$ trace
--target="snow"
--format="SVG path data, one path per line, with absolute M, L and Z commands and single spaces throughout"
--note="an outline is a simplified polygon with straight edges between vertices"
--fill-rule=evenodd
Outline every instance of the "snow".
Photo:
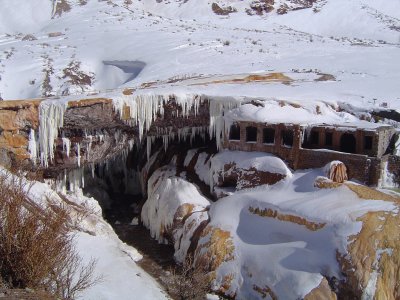
M 255 189 L 242 191 L 220 200 L 212 206 L 210 211 L 211 225 L 218 226 L 229 231 L 233 237 L 237 255 L 235 262 L 227 263 L 227 269 L 224 273 L 232 272 L 238 274 L 245 265 L 253 275 L 250 279 L 242 274 L 243 278 L 236 281 L 236 288 L 240 288 L 239 298 L 249 298 L 252 285 L 257 284 L 261 286 L 266 285 L 273 289 L 279 298 L 290 299 L 302 297 L 319 284 L 323 274 L 329 276 L 341 277 L 336 260 L 336 249 L 341 253 L 346 253 L 347 240 L 349 236 L 358 233 L 361 227 L 357 218 L 369 211 L 396 210 L 396 205 L 390 202 L 366 200 L 359 199 L 355 194 L 345 187 L 331 190 L 320 190 L 313 187 L 313 183 L 317 175 L 322 173 L 322 170 L 314 170 L 296 171 L 292 177 L 273 186 L 263 186 Z M 313 231 L 295 223 L 285 222 L 275 219 L 256 216 L 249 212 L 248 207 L 277 210 L 281 214 L 299 216 L 316 223 L 327 223 L 321 230 Z M 266 265 L 265 257 L 271 257 Z
M 204 210 L 209 204 L 209 200 L 202 196 L 195 186 L 184 179 L 174 176 L 175 172 L 175 168 L 166 166 L 166 167 L 156 170 L 150 178 L 148 182 L 148 198 L 143 206 L 141 215 L 143 223 L 146 227 L 150 229 L 151 236 L 161 242 L 167 242 L 160 231 L 161 228 L 169 229 L 173 225 L 175 214 L 180 206 L 187 204 L 193 204 L 194 206 L 193 211 Z
M 158 283 L 135 263 L 143 257 L 135 249 L 120 241 L 110 225 L 102 218 L 102 211 L 96 199 L 84 197 L 80 189 L 76 188 L 74 193 L 63 194 L 72 204 L 64 201 L 49 185 L 39 182 L 31 182 L 34 184 L 27 190 L 30 199 L 42 207 L 46 207 L 50 203 L 53 205 L 62 205 L 69 210 L 73 222 L 77 225 L 77 229 L 73 232 L 76 251 L 82 259 L 83 266 L 93 258 L 98 261 L 93 275 L 104 277 L 101 282 L 86 290 L 78 294 L 78 299 L 105 299 L 119 299 L 126 300 L 134 298 L 136 295 L 140 295 L 140 299 L 169 299 L 162 290 Z M 82 213 L 77 213 L 77 204 L 79 209 L 83 209 L 87 212 L 82 218 Z M 0 172 L 5 172 L 5 170 L 0 168 Z
M 376 128 L 383 125 L 358 120 L 357 113 L 381 108 L 400 110 L 399 91 L 400 71 L 399 31 L 400 5 L 398 0 L 328 0 L 320 3 L 317 14 L 311 9 L 292 11 L 285 15 L 248 16 L 245 10 L 252 0 L 216 0 L 221 6 L 232 5 L 238 12 L 227 16 L 219 16 L 211 12 L 209 1 L 134 1 L 130 6 L 122 0 L 102 1 L 89 0 L 85 6 L 71 0 L 71 10 L 60 16 L 54 16 L 52 0 L 2 0 L 0 14 L 0 96 L 5 99 L 31 98 L 69 93 L 77 95 L 44 101 L 39 105 L 40 123 L 38 135 L 32 130 L 29 137 L 29 151 L 32 159 L 39 158 L 44 168 L 53 161 L 54 142 L 63 123 L 63 116 L 68 100 L 101 97 L 111 98 L 121 116 L 125 106 L 129 107 L 133 124 L 139 124 L 139 134 L 142 139 L 157 114 L 164 114 L 162 105 L 173 94 L 182 106 L 183 117 L 193 108 L 196 113 L 201 101 L 210 100 L 210 128 L 183 129 L 178 134 L 179 139 L 192 139 L 196 132 L 216 137 L 217 147 L 221 147 L 221 135 L 233 121 L 253 121 L 269 123 L 288 123 L 305 125 L 326 124 L 360 128 Z M 334 256 L 336 248 L 344 254 L 348 236 L 358 232 L 360 225 L 356 218 L 368 211 L 396 209 L 390 202 L 361 200 L 345 187 L 332 190 L 318 190 L 313 187 L 314 178 L 323 174 L 323 170 L 298 171 L 293 174 L 279 159 L 267 155 L 222 152 L 207 162 L 205 154 L 200 154 L 195 169 L 201 179 L 212 186 L 214 173 L 225 163 L 234 161 L 242 168 L 255 168 L 287 175 L 285 180 L 275 185 L 237 192 L 213 204 L 199 194 L 195 186 L 176 176 L 172 169 L 155 172 L 149 182 L 150 201 L 146 204 L 142 217 L 158 239 L 164 241 L 157 233 L 161 226 L 171 226 L 176 208 L 185 203 L 194 203 L 197 211 L 209 206 L 212 225 L 224 228 L 231 233 L 236 250 L 235 260 L 222 266 L 218 272 L 219 279 L 233 270 L 237 274 L 232 289 L 239 288 L 238 299 L 254 297 L 253 284 L 271 286 L 280 298 L 301 298 L 321 281 L 321 274 L 340 276 Z M 84 299 L 126 299 L 139 294 L 143 299 L 164 298 L 158 286 L 141 271 L 126 252 L 109 227 L 97 219 L 86 222 L 97 225 L 95 237 L 78 232 L 77 242 L 85 257 L 95 256 L 99 258 L 99 268 L 109 274 L 109 280 L 85 294 Z M 312 232 L 297 224 L 256 216 L 249 212 L 249 206 L 277 210 L 281 213 L 298 216 L 327 224 L 320 231 Z M 93 76 L 91 84 L 77 84 L 63 75 L 72 61 L 80 62 L 80 71 Z M 83 184 L 83 171 L 79 169 L 66 175 L 60 185 L 64 191 L 67 175 L 73 191 L 78 194 Z M 266 75 L 277 72 L 292 79 L 288 84 L 278 80 L 245 82 L 247 75 Z M 175 234 L 182 237 L 182 245 L 176 245 L 178 261 L 183 259 L 192 230 L 185 228 Z M 36 183 L 32 189 L 33 196 L 39 203 L 49 194 L 58 198 L 46 185 Z M 162 134 L 165 148 L 175 136 L 169 131 Z M 336 80 L 316 81 L 321 74 L 332 74 Z M 150 162 L 151 147 L 155 137 L 147 137 L 147 154 Z M 385 172 L 381 186 L 391 185 L 389 172 Z M 252 100 L 262 100 L 263 108 L 245 104 Z M 93 206 L 93 202 L 80 196 L 74 200 Z M 121 93 L 127 87 L 134 89 L 134 95 L 126 96 Z M 64 137 L 63 146 L 68 156 L 71 144 Z M 184 162 L 186 167 L 195 153 L 191 151 Z M 75 144 L 78 151 L 78 167 L 83 161 L 79 154 L 80 144 Z M 30 33 L 37 39 L 30 41 L 22 38 Z M 196 220 L 203 220 L 208 216 L 199 212 Z M 47 75 L 49 80 L 49 91 L 43 84 Z M 369 287 L 371 292 L 375 284 L 372 277 Z M 55 37 L 48 34 L 55 32 L 62 33 Z M 247 275 L 246 270 L 251 270 L 253 277 Z M 122 284 L 128 278 L 130 285 Z
M 212 168 L 215 170 L 221 170 L 225 164 L 235 163 L 237 167 L 246 170 L 253 168 L 257 170 L 271 173 L 280 174 L 291 177 L 291 172 L 283 161 L 279 158 L 269 153 L 261 152 L 254 152 L 234 151 L 224 150 L 212 157 Z
M 302 298 L 314 288 L 318 286 L 324 277 L 335 277 L 340 280 L 342 276 L 336 257 L 337 253 L 346 254 L 349 238 L 360 231 L 362 223 L 357 219 L 369 211 L 398 211 L 397 204 L 378 200 L 362 200 L 345 185 L 334 189 L 319 189 L 314 186 L 315 179 L 326 174 L 324 168 L 311 170 L 299 170 L 273 186 L 267 185 L 235 192 L 229 196 L 209 204 L 201 199 L 195 186 L 184 179 L 175 177 L 175 166 L 168 166 L 155 172 L 149 182 L 149 200 L 142 213 L 143 218 L 154 234 L 161 241 L 165 241 L 159 234 L 161 227 L 172 223 L 177 207 L 183 203 L 191 203 L 197 206 L 210 205 L 209 215 L 209 226 L 230 232 L 234 248 L 233 259 L 225 262 L 216 270 L 215 284 L 223 282 L 223 278 L 230 274 L 235 274 L 227 292 L 236 295 L 237 299 L 245 299 L 261 297 L 254 290 L 254 285 L 271 288 L 278 298 L 287 299 Z M 211 161 L 217 159 L 221 164 L 233 161 L 244 168 L 255 167 L 270 171 L 275 162 L 277 171 L 291 172 L 281 167 L 279 159 L 264 154 L 227 151 L 216 155 Z M 180 262 L 184 258 L 193 233 L 200 222 L 208 217 L 200 214 L 194 219 L 191 215 L 175 233 L 175 254 Z M 283 221 L 277 218 L 258 216 L 253 209 L 276 211 L 280 215 L 291 216 L 293 221 Z M 204 166 L 206 155 L 201 153 L 196 167 L 199 174 L 209 171 L 210 167 L 205 166 L 201 172 L 198 167 Z M 316 230 L 310 230 L 306 223 L 320 224 Z M 199 244 L 207 244 L 208 236 L 200 237 Z M 187 157 L 192 157 L 195 151 L 191 151 Z M 374 283 L 371 276 L 371 290 Z M 191 224 L 194 220 L 196 225 Z
M 97 258 L 97 265 L 95 275 L 103 275 L 103 279 L 101 283 L 81 293 L 80 299 L 97 300 L 119 299 L 124 300 L 134 299 L 139 294 L 141 299 L 168 299 L 166 295 L 160 292 L 160 288 L 153 278 L 136 265 L 134 261 L 138 260 L 140 257 L 137 252 L 133 251 L 131 247 L 122 247 L 111 238 L 104 236 L 94 236 L 81 232 L 76 235 L 77 247 L 78 252 L 82 254 L 84 263 Z
M 219 16 L 213 13 L 209 1 L 187 1 L 159 2 L 154 0 L 136 1 L 130 5 L 125 5 L 122 0 L 114 0 L 112 5 L 104 1 L 89 0 L 86 5 L 80 5 L 75 1 L 70 1 L 72 10 L 52 19 L 50 1 L 40 0 L 24 1 L 3 0 L 0 15 L 0 54 L 2 79 L 0 83 L 0 91 L 4 99 L 32 98 L 43 95 L 42 81 L 44 77 L 43 69 L 50 68 L 50 84 L 53 89 L 50 94 L 59 95 L 68 90 L 83 93 L 114 88 L 141 87 L 143 83 L 153 82 L 146 89 L 162 85 L 170 89 L 181 87 L 199 91 L 207 89 L 210 95 L 269 97 L 286 100 L 307 101 L 326 101 L 352 103 L 358 107 L 377 107 L 387 101 L 389 108 L 399 108 L 398 99 L 399 64 L 392 63 L 399 60 L 399 32 L 395 29 L 399 24 L 399 4 L 397 0 L 381 1 L 362 0 L 352 1 L 341 0 L 335 1 L 330 0 L 318 5 L 319 12 L 315 13 L 312 9 L 293 11 L 285 15 L 277 15 L 276 10 L 265 16 L 248 16 L 245 10 L 252 1 L 216 1 L 221 5 L 232 5 L 239 12 L 226 16 Z M 279 82 L 214 84 L 210 83 L 224 76 L 238 77 L 242 74 L 260 74 L 278 71 L 294 79 L 293 83 L 286 85 Z M 73 61 L 81 61 L 81 70 L 87 74 L 94 73 L 92 85 L 72 84 L 68 78 L 63 78 L 63 71 Z M 120 68 L 113 66 L 105 66 L 103 62 L 124 62 L 123 67 L 129 62 L 139 62 L 146 65 L 136 77 L 132 78 Z M 332 74 L 337 81 L 317 82 L 318 73 Z M 38 40 L 23 41 L 22 37 L 28 33 L 33 34 Z M 51 32 L 61 32 L 60 37 L 49 37 Z M 230 46 L 224 46 L 223 41 L 230 41 Z M 278 1 L 275 8 L 284 1 Z

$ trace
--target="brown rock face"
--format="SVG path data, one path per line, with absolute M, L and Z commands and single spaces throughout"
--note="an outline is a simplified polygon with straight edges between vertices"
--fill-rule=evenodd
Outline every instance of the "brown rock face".
M 320 299 L 329 300 L 335 300 L 337 299 L 337 295 L 332 291 L 328 283 L 328 281 L 324 278 L 321 282 L 319 286 L 315 288 L 309 293 L 304 297 L 304 300 L 322 300 Z
M 345 299 L 352 297 L 361 298 L 367 287 L 375 289 L 374 294 L 368 296 L 375 299 L 386 299 L 391 300 L 400 299 L 400 227 L 400 220 L 397 214 L 390 212 L 370 212 L 358 219 L 362 222 L 362 228 L 359 234 L 349 237 L 350 243 L 348 247 L 349 254 L 345 257 L 338 255 L 338 258 L 341 263 L 342 271 L 347 275 L 347 281 L 339 295 Z
M 282 214 L 275 210 L 269 209 L 261 209 L 257 208 L 249 207 L 249 211 L 254 214 L 264 217 L 274 218 L 283 221 L 294 223 L 303 226 L 312 231 L 316 231 L 321 229 L 327 224 L 325 223 L 316 223 L 295 215 Z
M 330 179 L 334 182 L 338 183 L 342 183 L 347 180 L 348 180 L 347 172 L 347 168 L 346 167 L 342 162 L 337 162 L 339 163 L 332 163 L 328 174 L 329 178 Z
M 267 172 L 258 170 L 254 168 L 251 168 L 247 170 L 237 167 L 235 163 L 231 163 L 224 166 L 224 171 L 219 173 L 217 186 L 222 187 L 234 187 L 238 190 L 255 187 L 260 185 L 267 184 L 271 185 L 276 183 L 285 178 L 285 175 Z
M 195 263 L 198 268 L 202 268 L 209 273 L 210 271 L 211 279 L 216 279 L 216 271 L 221 265 L 223 263 L 234 259 L 234 252 L 235 248 L 229 232 L 209 225 L 201 232 L 201 237 L 195 252 Z M 220 285 L 219 283 L 220 292 L 229 296 L 235 296 L 233 295 L 228 295 L 227 291 L 229 290 L 232 281 L 234 277 L 234 274 L 229 274 L 220 279 Z M 206 242 L 201 242 L 203 237 Z
M 28 143 L 27 139 L 24 135 L 10 132 L 6 131 L 3 131 L 0 135 L 0 148 L 6 151 L 2 153 L 10 153 L 8 154 L 13 156 L 11 158 L 21 160 L 29 158 L 29 154 L 26 147 Z
M 138 126 L 129 119 L 129 107 L 124 107 L 122 117 L 115 110 L 111 99 L 103 98 L 92 98 L 73 101 L 69 101 L 68 106 L 64 114 L 64 123 L 55 142 L 56 147 L 54 155 L 55 161 L 50 164 L 48 175 L 57 174 L 58 170 L 77 166 L 79 155 L 82 165 L 93 163 L 119 155 L 121 151 L 128 148 L 130 140 L 138 144 Z M 39 126 L 39 107 L 41 99 L 36 100 L 16 101 L 0 101 L 0 147 L 8 158 L 0 160 L 9 165 L 8 161 L 29 159 L 28 146 L 28 138 L 32 128 L 37 134 Z M 188 117 L 177 116 L 176 112 L 182 112 L 182 107 L 176 103 L 173 97 L 164 103 L 164 115 L 157 116 L 147 134 L 152 136 L 157 134 L 157 128 L 166 128 L 176 134 L 181 127 L 197 127 L 209 125 L 209 107 L 207 101 L 201 102 L 198 113 L 193 109 Z M 71 152 L 68 156 L 64 151 L 61 137 L 67 137 L 71 142 Z M 100 139 L 99 136 L 105 137 Z

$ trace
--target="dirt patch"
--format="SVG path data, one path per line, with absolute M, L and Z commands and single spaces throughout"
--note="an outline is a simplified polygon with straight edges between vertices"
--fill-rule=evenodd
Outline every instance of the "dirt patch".
M 269 73 L 271 74 L 259 75 L 250 75 L 243 78 L 226 79 L 222 80 L 215 80 L 210 82 L 198 84 L 192 84 L 195 85 L 211 84 L 232 83 L 247 83 L 258 82 L 262 83 L 275 82 L 280 82 L 284 84 L 289 84 L 294 80 L 289 77 L 285 75 L 282 73 Z
M 85 72 L 81 70 L 81 62 L 77 61 L 72 61 L 67 67 L 63 69 L 63 74 L 62 78 L 67 79 L 68 87 L 62 91 L 63 96 L 64 95 L 69 95 L 71 86 L 75 86 L 80 88 L 82 92 L 84 92 L 86 88 L 91 86 L 94 79 L 94 73 L 85 73 Z
M 322 189 L 330 189 L 339 187 L 343 184 L 342 183 L 334 182 L 331 180 L 325 177 L 317 177 L 317 178 L 314 183 L 314 187 L 316 187 Z
M 297 216 L 292 215 L 282 214 L 275 210 L 267 208 L 268 209 L 261 209 L 257 208 L 249 207 L 249 212 L 264 217 L 268 217 L 276 219 L 287 222 L 295 223 L 299 225 L 304 226 L 308 229 L 312 231 L 316 231 L 321 229 L 327 224 L 325 223 L 317 223 L 310 221 L 309 221 L 304 218 Z
M 250 4 L 250 9 L 248 9 L 246 10 L 247 14 L 252 15 L 256 14 L 257 15 L 262 15 L 265 13 L 269 13 L 273 11 L 275 2 L 274 0 L 255 0 L 257 1 L 252 1 Z
M 22 39 L 22 41 L 34 41 L 38 39 L 34 36 L 35 35 L 30 34 L 25 35 Z
M 133 95 L 133 92 L 136 90 L 132 89 L 124 89 L 122 93 L 124 94 L 122 95 L 130 96 L 128 95 Z
M 212 9 L 215 14 L 220 15 L 229 15 L 229 14 L 237 12 L 238 11 L 234 8 L 230 6 L 226 7 L 220 7 L 216 2 L 212 3 Z
M 59 0 L 55 2 L 54 15 L 59 17 L 64 13 L 69 12 L 71 9 L 71 7 L 69 3 L 65 0 Z
M 313 81 L 336 81 L 336 80 L 335 76 L 334 76 L 330 74 L 319 73 L 317 74 L 321 77 L 319 77 Z

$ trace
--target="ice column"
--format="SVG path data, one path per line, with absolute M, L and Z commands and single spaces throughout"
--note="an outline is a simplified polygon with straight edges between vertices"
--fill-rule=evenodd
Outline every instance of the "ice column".
M 43 167 L 48 167 L 48 160 L 50 159 L 51 163 L 54 159 L 54 142 L 58 135 L 58 129 L 63 126 L 64 113 L 67 107 L 68 103 L 55 100 L 47 100 L 41 102 L 39 108 L 39 118 L 40 122 L 39 131 L 39 146 L 41 163 Z

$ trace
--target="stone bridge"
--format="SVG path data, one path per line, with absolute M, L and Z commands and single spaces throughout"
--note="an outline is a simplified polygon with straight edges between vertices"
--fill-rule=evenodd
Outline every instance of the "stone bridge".
M 124 102 L 117 110 L 114 99 L 108 98 L 92 98 L 66 101 L 60 128 L 56 130 L 54 144 L 49 146 L 54 152 L 45 157 L 46 163 L 41 162 L 40 158 L 43 154 L 39 142 L 51 138 L 47 127 L 54 126 L 55 118 L 50 113 L 43 115 L 42 106 L 48 105 L 49 100 L 41 99 L 6 101 L 0 101 L 0 165 L 8 167 L 23 164 L 33 170 L 40 171 L 46 171 L 49 177 L 53 177 L 62 169 L 69 169 L 84 165 L 93 164 L 109 159 L 136 145 L 140 145 L 151 151 L 151 145 L 156 136 L 163 138 L 164 144 L 168 143 L 168 139 L 181 138 L 187 138 L 189 135 L 204 131 L 210 124 L 210 101 L 197 101 L 196 105 L 187 106 L 185 102 L 179 102 L 173 95 L 162 101 L 154 104 L 151 112 L 145 111 L 146 114 L 151 114 L 151 123 L 143 124 L 143 117 L 132 117 L 132 108 Z M 50 105 L 58 105 L 57 100 L 51 100 Z M 140 127 L 147 126 L 144 131 Z

